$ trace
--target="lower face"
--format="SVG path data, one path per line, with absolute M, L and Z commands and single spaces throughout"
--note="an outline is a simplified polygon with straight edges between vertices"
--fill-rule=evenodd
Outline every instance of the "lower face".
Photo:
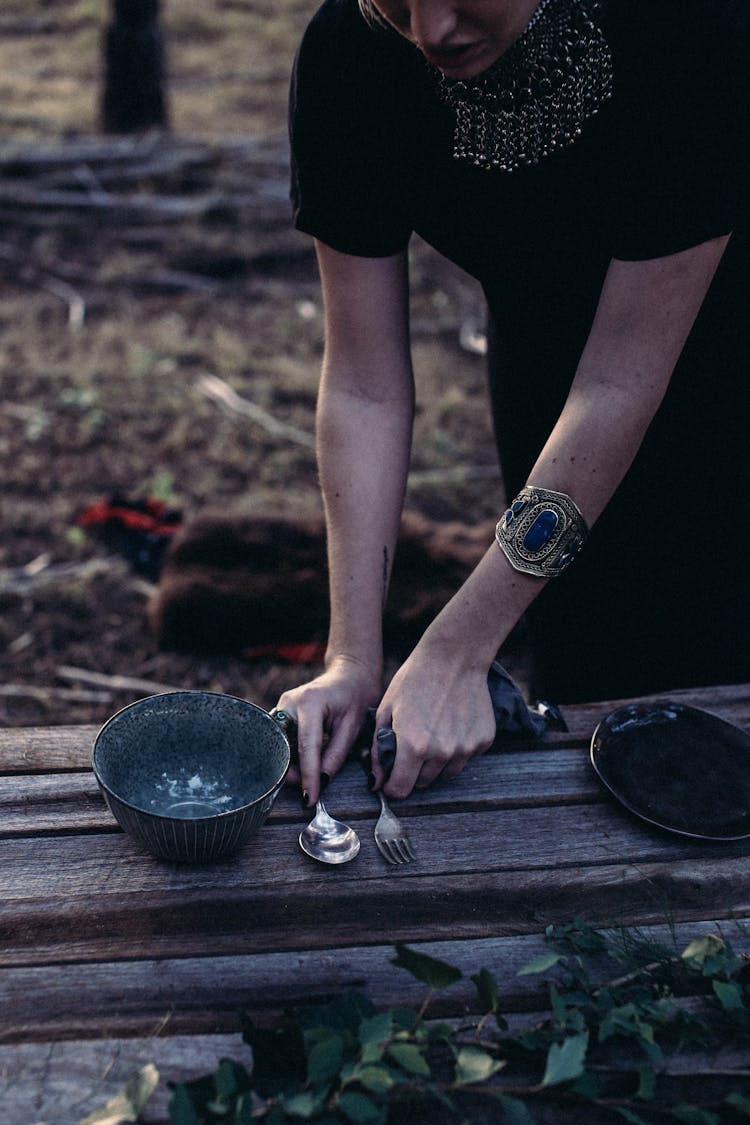
M 418 48 L 430 62 L 451 79 L 466 79 L 476 76 L 494 63 L 522 33 L 538 5 L 539 0 L 372 0 L 380 15 L 401 34 Z

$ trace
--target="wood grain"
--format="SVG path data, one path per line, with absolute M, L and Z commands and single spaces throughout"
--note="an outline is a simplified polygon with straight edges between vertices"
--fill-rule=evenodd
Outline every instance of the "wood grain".
M 159 1027 L 170 1034 L 239 1030 L 241 1011 L 265 1022 L 277 1018 L 288 1005 L 324 1002 L 340 992 L 357 989 L 376 999 L 380 1007 L 421 1006 L 427 987 L 391 963 L 396 951 L 389 942 L 347 948 L 216 956 L 23 967 L 1 973 L 0 1042 L 60 1040 L 82 1036 L 147 1035 Z M 411 947 L 456 966 L 464 974 L 461 980 L 435 998 L 429 1010 L 434 1017 L 458 1017 L 480 1013 L 471 976 L 483 967 L 494 973 L 500 983 L 502 1012 L 535 1012 L 547 1006 L 549 974 L 518 976 L 520 970 L 547 947 L 541 934 L 410 943 Z M 643 927 L 638 936 L 680 954 L 692 938 L 708 933 L 720 933 L 739 950 L 747 949 L 747 929 L 726 919 L 707 922 Z M 619 966 L 612 961 L 600 967 L 600 981 L 620 974 Z
M 461 776 L 397 803 L 419 859 L 400 868 L 386 865 L 374 846 L 373 829 L 379 806 L 353 763 L 332 781 L 326 799 L 332 812 L 355 825 L 363 843 L 356 861 L 341 867 L 320 866 L 301 853 L 296 837 L 309 816 L 292 788 L 284 790 L 263 829 L 231 861 L 205 866 L 170 865 L 154 858 L 121 832 L 105 805 L 90 767 L 95 726 L 0 730 L 0 1043 L 0 1096 L 6 1116 L 71 1125 L 122 1086 L 125 1061 L 158 1061 L 192 1076 L 214 1067 L 213 1049 L 225 1054 L 230 1031 L 238 1054 L 239 1009 L 272 1021 L 284 1006 L 320 999 L 349 987 L 362 987 L 382 1006 L 422 1002 L 424 987 L 391 964 L 395 942 L 407 942 L 462 968 L 463 979 L 438 1000 L 434 1014 L 461 1019 L 474 1012 L 476 1001 L 470 974 L 488 966 L 500 976 L 504 1009 L 519 1019 L 547 1002 L 542 978 L 517 976 L 518 969 L 543 948 L 544 927 L 580 917 L 597 926 L 635 927 L 680 949 L 694 935 L 719 929 L 744 950 L 750 913 L 750 840 L 718 844 L 662 833 L 629 816 L 603 789 L 590 765 L 588 749 L 593 731 L 618 700 L 563 709 L 570 729 L 535 743 L 507 739 L 469 764 Z M 710 711 L 750 730 L 750 685 L 671 693 L 669 697 Z M 144 1121 L 167 1120 L 164 1087 Z M 539 1123 L 563 1121 L 540 1112 Z

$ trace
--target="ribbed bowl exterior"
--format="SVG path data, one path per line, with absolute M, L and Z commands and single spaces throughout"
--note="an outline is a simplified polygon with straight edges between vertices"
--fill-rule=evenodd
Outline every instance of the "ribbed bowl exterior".
M 148 850 L 166 860 L 185 863 L 202 863 L 215 861 L 232 855 L 264 824 L 280 791 L 281 785 L 257 805 L 216 816 L 203 819 L 180 819 L 161 817 L 133 809 L 100 786 L 106 802 L 112 814 L 126 833 L 141 841 Z
M 290 762 L 290 747 L 285 731 L 271 715 L 248 701 L 216 692 L 176 691 L 139 699 L 112 716 L 99 731 L 92 752 L 92 768 L 109 810 L 124 831 L 160 858 L 175 862 L 199 864 L 219 860 L 232 854 L 263 826 L 282 787 Z

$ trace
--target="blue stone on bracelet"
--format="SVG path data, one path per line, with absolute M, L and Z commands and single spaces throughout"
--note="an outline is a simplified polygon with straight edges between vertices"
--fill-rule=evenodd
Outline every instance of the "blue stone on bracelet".
M 507 528 L 518 514 L 527 506 L 527 500 L 516 500 L 506 512 L 504 518 L 505 527 Z
M 532 553 L 542 549 L 556 529 L 558 524 L 558 516 L 552 509 L 543 509 L 534 520 L 526 534 L 523 541 L 524 548 Z

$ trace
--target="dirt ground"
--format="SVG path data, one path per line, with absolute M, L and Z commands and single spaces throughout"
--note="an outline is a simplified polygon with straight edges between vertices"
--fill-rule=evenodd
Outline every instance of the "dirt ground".
M 0 20 L 0 275 L 0 471 L 2 478 L 0 561 L 0 725 L 100 722 L 119 707 L 161 685 L 229 691 L 271 707 L 281 690 L 308 675 L 301 666 L 234 659 L 200 660 L 157 650 L 144 613 L 151 586 L 116 549 L 76 522 L 83 508 L 113 491 L 132 498 L 157 497 L 188 516 L 205 507 L 310 513 L 319 509 L 314 456 L 304 437 L 312 433 L 323 328 L 311 242 L 291 229 L 284 129 L 287 81 L 295 44 L 315 4 L 296 0 L 169 1 L 162 6 L 169 76 L 170 130 L 138 137 L 112 138 L 97 133 L 101 37 L 109 9 L 103 0 L 6 0 Z M 408 505 L 437 518 L 480 520 L 493 516 L 501 501 L 480 355 L 482 304 L 477 286 L 417 242 L 412 251 L 413 332 L 418 408 Z M 218 386 L 241 397 L 239 413 L 211 393 Z

